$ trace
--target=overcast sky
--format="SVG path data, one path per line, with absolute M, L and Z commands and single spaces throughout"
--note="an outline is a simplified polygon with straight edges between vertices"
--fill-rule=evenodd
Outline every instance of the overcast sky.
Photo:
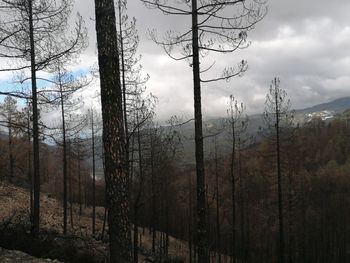
M 243 59 L 248 61 L 249 68 L 243 77 L 234 78 L 229 82 L 221 82 L 204 85 L 202 90 L 203 108 L 204 117 L 225 116 L 228 98 L 231 93 L 240 101 L 246 104 L 248 113 L 257 113 L 263 111 L 265 98 L 271 80 L 276 76 L 280 78 L 282 88 L 286 90 L 292 102 L 293 108 L 302 108 L 341 97 L 350 95 L 350 0 L 268 0 L 268 14 L 248 35 L 251 44 L 249 48 L 214 59 L 218 65 L 233 66 Z M 158 28 L 160 36 L 165 29 L 190 28 L 190 21 L 180 17 L 165 16 L 157 10 L 149 10 L 138 0 L 129 0 L 128 7 L 128 15 L 136 17 L 139 34 L 141 39 L 139 49 L 142 59 L 143 71 L 151 76 L 147 86 L 147 90 L 158 97 L 157 115 L 160 120 L 164 120 L 175 114 L 191 117 L 193 110 L 192 70 L 185 61 L 179 62 L 168 58 L 161 48 L 149 40 L 146 33 L 149 29 Z M 80 67 L 85 67 L 96 62 L 96 49 L 94 23 L 94 0 L 76 0 L 75 10 L 80 12 L 83 16 L 89 29 L 90 46 L 82 57 Z

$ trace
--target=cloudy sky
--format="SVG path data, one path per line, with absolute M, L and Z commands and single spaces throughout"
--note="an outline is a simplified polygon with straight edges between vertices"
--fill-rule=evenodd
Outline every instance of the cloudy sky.
M 248 113 L 254 113 L 263 112 L 265 97 L 272 79 L 276 76 L 280 78 L 282 88 L 286 90 L 292 102 L 294 108 L 302 108 L 345 96 L 350 96 L 350 15 L 350 0 L 268 0 L 268 14 L 248 35 L 251 44 L 249 48 L 231 54 L 215 58 L 218 65 L 233 66 L 243 59 L 248 61 L 249 68 L 243 77 L 234 78 L 229 82 L 221 82 L 204 85 L 202 91 L 204 117 L 225 116 L 228 98 L 231 93 L 240 101 L 245 102 Z M 153 43 L 147 36 L 147 31 L 154 28 L 158 29 L 159 36 L 167 29 L 182 29 L 190 28 L 190 18 L 166 16 L 156 10 L 149 10 L 138 0 L 128 0 L 128 15 L 136 17 L 139 34 L 141 39 L 139 49 L 141 55 L 144 72 L 150 74 L 150 79 L 147 85 L 147 90 L 158 97 L 157 115 L 160 120 L 164 120 L 175 114 L 191 117 L 193 110 L 192 74 L 190 66 L 184 61 L 175 61 L 171 59 L 163 52 L 162 48 Z M 85 67 L 96 62 L 96 50 L 94 24 L 94 0 L 76 0 L 75 11 L 79 11 L 85 19 L 89 32 L 90 43 L 89 47 L 82 57 L 80 67 Z
M 350 0 L 335 0 L 331 1 L 321 0 L 268 0 L 268 15 L 258 24 L 254 30 L 249 32 L 249 38 L 252 43 L 249 48 L 223 57 L 219 63 L 231 66 L 243 59 L 248 60 L 249 68 L 243 77 L 232 79 L 229 83 L 223 82 L 203 86 L 203 110 L 205 117 L 225 115 L 227 106 L 227 97 L 232 94 L 247 105 L 247 109 L 250 113 L 261 112 L 264 106 L 265 96 L 272 78 L 278 76 L 281 80 L 281 87 L 287 90 L 294 108 L 301 108 L 341 97 L 350 95 L 350 18 L 349 14 L 350 6 Z M 184 26 L 183 18 L 173 18 L 169 16 L 165 16 L 156 10 L 147 10 L 138 0 L 131 0 L 129 4 L 129 12 L 137 18 L 139 30 L 141 37 L 140 52 L 143 56 L 142 64 L 151 77 L 147 88 L 159 97 L 158 115 L 161 119 L 179 112 L 186 114 L 191 114 L 193 105 L 191 68 L 184 62 L 178 62 L 167 58 L 162 49 L 147 39 L 145 33 L 148 29 L 157 28 L 160 24 L 162 29 L 172 28 L 176 25 Z

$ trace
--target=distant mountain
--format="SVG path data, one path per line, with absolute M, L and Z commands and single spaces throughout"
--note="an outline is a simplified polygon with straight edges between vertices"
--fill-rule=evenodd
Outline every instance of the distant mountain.
M 344 97 L 325 103 L 319 104 L 303 109 L 295 110 L 295 122 L 302 124 L 308 122 L 314 118 L 318 117 L 325 121 L 328 121 L 338 114 L 341 114 L 348 109 L 350 109 L 350 97 Z M 192 121 L 181 127 L 180 131 L 183 136 L 184 154 L 183 163 L 189 165 L 194 164 L 194 125 Z M 224 118 L 214 118 L 216 119 L 203 120 L 204 137 L 207 135 L 204 145 L 205 157 L 209 159 L 212 155 L 214 150 L 214 144 L 213 137 L 207 136 L 213 131 L 213 127 L 221 128 L 224 122 Z M 262 114 L 249 115 L 249 122 L 247 130 L 248 134 L 254 137 L 258 142 L 261 138 L 259 132 L 259 128 L 264 126 L 262 119 Z M 230 153 L 229 134 L 224 132 L 216 137 L 219 145 L 221 153 L 226 154 Z
M 341 114 L 348 109 L 350 109 L 350 97 L 344 97 L 329 102 L 320 104 L 310 107 L 304 109 L 296 110 L 296 117 L 299 123 L 303 123 L 311 121 L 314 118 L 320 118 L 324 121 L 326 121 L 330 120 L 335 116 L 338 114 Z
M 340 114 L 344 112 L 346 110 L 350 108 L 350 97 L 344 97 L 332 101 L 330 102 L 320 104 L 307 108 L 301 110 L 297 110 L 301 112 L 302 112 L 306 114 L 325 111 L 334 112 Z

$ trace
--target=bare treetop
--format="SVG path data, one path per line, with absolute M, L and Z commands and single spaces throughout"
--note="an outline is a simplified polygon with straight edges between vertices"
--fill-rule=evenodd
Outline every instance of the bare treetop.
M 81 16 L 77 13 L 76 22 L 76 26 L 69 32 L 69 20 L 74 2 L 69 0 L 62 0 L 58 1 L 52 0 L 37 0 L 31 1 L 33 14 L 34 45 L 36 50 L 36 70 L 41 70 L 51 65 L 52 62 L 58 59 L 64 59 L 71 60 L 73 54 L 78 54 L 86 45 L 86 30 Z M 21 61 L 30 61 L 29 23 L 28 24 L 29 14 L 29 6 L 28 1 L 18 0 L 13 1 L 5 0 L 0 0 L 0 7 L 1 16 L 0 21 L 0 57 L 5 58 L 17 59 Z M 15 71 L 30 68 L 29 64 L 21 63 L 16 66 L 11 65 L 7 68 L 1 68 L 0 71 L 6 71 L 10 70 Z
M 158 9 L 167 15 L 190 16 L 195 12 L 198 17 L 198 21 L 197 25 L 198 31 L 198 46 L 201 58 L 203 58 L 211 52 L 218 53 L 231 53 L 239 49 L 247 48 L 249 44 L 247 32 L 253 28 L 266 15 L 267 9 L 266 5 L 267 0 L 250 0 L 246 1 L 230 0 L 199 0 L 196 9 L 192 11 L 192 1 L 186 0 L 178 0 L 174 1 L 162 0 L 140 0 L 149 8 L 154 9 Z M 191 64 L 192 50 L 192 28 L 184 32 L 178 32 L 174 30 L 168 30 L 163 38 L 158 38 L 156 29 L 150 32 L 151 39 L 162 47 L 169 56 L 175 60 L 188 60 Z M 209 82 L 217 80 L 227 80 L 246 71 L 247 65 L 247 61 L 240 61 L 237 66 L 225 68 L 220 76 L 214 79 L 201 79 L 202 82 Z M 215 62 L 200 69 L 202 74 L 214 66 Z

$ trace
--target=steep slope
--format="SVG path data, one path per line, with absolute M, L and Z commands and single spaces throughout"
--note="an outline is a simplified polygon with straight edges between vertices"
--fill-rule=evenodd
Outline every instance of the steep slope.
M 17 251 L 22 249 L 14 247 L 6 247 L 3 243 L 3 237 L 1 236 L 2 226 L 12 222 L 16 224 L 19 223 L 27 225 L 29 218 L 29 195 L 28 190 L 0 181 L 0 262 L 29 262 L 33 263 L 54 262 L 59 262 L 34 258 Z M 91 237 L 91 220 L 92 211 L 91 207 L 84 208 L 81 216 L 79 216 L 79 206 L 74 203 L 72 208 L 73 216 L 73 227 L 69 224 L 68 233 L 69 237 L 73 236 L 77 237 L 82 247 L 84 243 L 89 245 L 89 250 L 97 254 L 101 254 L 106 255 L 108 250 L 108 243 L 99 241 Z M 58 236 L 62 231 L 62 225 L 63 219 L 62 206 L 61 202 L 51 197 L 50 194 L 41 193 L 41 228 L 45 231 L 56 232 Z M 139 258 L 141 263 L 147 258 L 153 260 L 155 256 L 152 252 L 152 237 L 146 229 L 140 227 L 139 230 L 141 246 L 139 250 Z M 170 236 L 169 239 L 169 255 L 173 258 L 179 258 L 184 259 L 188 256 L 187 243 L 181 240 L 176 239 Z M 100 237 L 103 225 L 104 211 L 104 207 L 96 207 L 96 236 Z M 25 239 L 24 237 L 18 236 L 18 243 L 22 245 Z M 161 234 L 157 231 L 157 241 Z M 1 246 L 11 250 L 4 250 Z M 23 250 L 29 254 L 32 252 Z M 16 257 L 21 260 L 15 261 Z M 108 226 L 105 232 L 108 233 Z M 30 246 L 25 245 L 28 249 Z M 49 250 L 47 253 L 50 254 Z

